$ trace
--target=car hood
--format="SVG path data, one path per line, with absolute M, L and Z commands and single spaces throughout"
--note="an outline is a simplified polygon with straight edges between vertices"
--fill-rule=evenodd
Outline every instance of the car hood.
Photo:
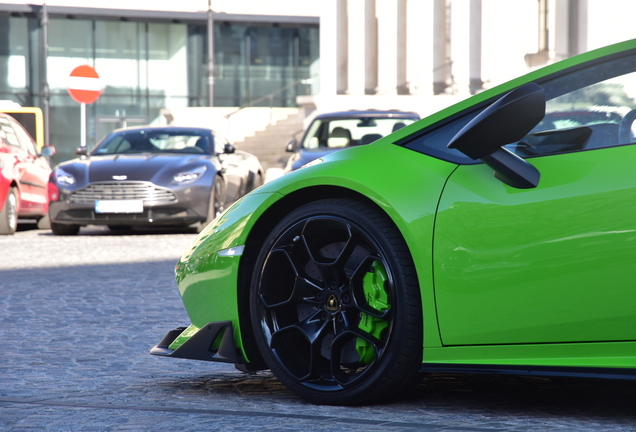
M 284 171 L 288 172 L 296 170 L 310 162 L 323 157 L 327 155 L 344 149 L 349 147 L 344 147 L 342 148 L 309 150 L 310 149 L 300 149 L 293 154 L 288 161 L 288 162 Z
M 141 155 L 121 155 L 95 156 L 72 160 L 58 165 L 55 169 L 61 169 L 75 177 L 77 186 L 95 182 L 118 181 L 150 181 L 157 184 L 165 184 L 171 180 L 174 174 L 188 171 L 204 164 L 210 168 L 212 163 L 208 156 L 188 155 L 169 155 L 143 154 Z

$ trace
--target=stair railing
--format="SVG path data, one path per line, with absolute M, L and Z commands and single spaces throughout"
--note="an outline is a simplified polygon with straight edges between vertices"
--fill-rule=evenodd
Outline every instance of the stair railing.
M 223 117 L 226 121 L 226 130 L 230 130 L 230 122 L 231 117 L 246 108 L 252 107 L 261 102 L 265 100 L 269 100 L 270 115 L 269 124 L 272 125 L 273 115 L 273 101 L 275 96 L 291 88 L 300 84 L 307 85 L 313 83 L 313 78 L 311 77 L 297 80 L 268 94 L 253 100 L 246 104 L 241 106 L 237 109 L 227 114 Z

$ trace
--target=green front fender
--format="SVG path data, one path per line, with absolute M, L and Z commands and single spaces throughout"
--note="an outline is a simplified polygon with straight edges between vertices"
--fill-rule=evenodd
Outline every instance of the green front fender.
M 237 347 L 242 347 L 237 290 L 239 266 L 249 229 L 265 209 L 282 197 L 274 193 L 254 193 L 244 197 L 208 226 L 184 254 L 176 265 L 175 274 L 180 293 L 192 324 L 182 335 L 173 342 L 170 348 L 175 349 L 180 346 L 200 329 L 210 322 L 231 321 Z
M 237 347 L 243 350 L 238 294 L 239 274 L 243 256 L 254 251 L 248 251 L 250 235 L 261 217 L 267 216 L 269 220 L 279 220 L 292 208 L 314 199 L 333 197 L 356 197 L 369 201 L 384 211 L 394 222 L 406 241 L 416 265 L 422 291 L 422 303 L 428 342 L 435 346 L 439 345 L 431 270 L 432 256 L 432 230 L 435 212 L 443 186 L 456 165 L 413 152 L 385 142 L 341 151 L 331 155 L 324 161 L 288 174 L 262 187 L 238 201 L 201 233 L 189 250 L 185 252 L 176 267 L 176 277 L 180 292 L 192 324 L 169 348 L 175 349 L 209 322 L 231 321 Z M 359 169 L 350 159 L 365 158 L 365 165 Z M 273 225 L 259 225 L 257 229 L 269 232 Z

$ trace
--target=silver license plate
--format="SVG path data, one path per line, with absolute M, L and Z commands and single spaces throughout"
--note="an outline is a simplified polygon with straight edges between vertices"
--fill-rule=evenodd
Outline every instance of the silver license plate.
M 99 200 L 95 202 L 95 213 L 143 213 L 143 200 Z

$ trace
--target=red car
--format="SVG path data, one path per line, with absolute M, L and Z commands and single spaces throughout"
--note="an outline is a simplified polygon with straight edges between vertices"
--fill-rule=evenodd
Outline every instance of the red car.
M 54 146 L 44 146 L 41 153 L 37 152 L 37 147 L 33 139 L 19 123 L 12 117 L 0 112 L 0 235 L 12 234 L 16 231 L 18 218 L 33 219 L 38 220 L 47 214 L 49 201 L 47 190 L 48 181 L 51 171 L 50 163 L 47 158 L 55 153 Z

